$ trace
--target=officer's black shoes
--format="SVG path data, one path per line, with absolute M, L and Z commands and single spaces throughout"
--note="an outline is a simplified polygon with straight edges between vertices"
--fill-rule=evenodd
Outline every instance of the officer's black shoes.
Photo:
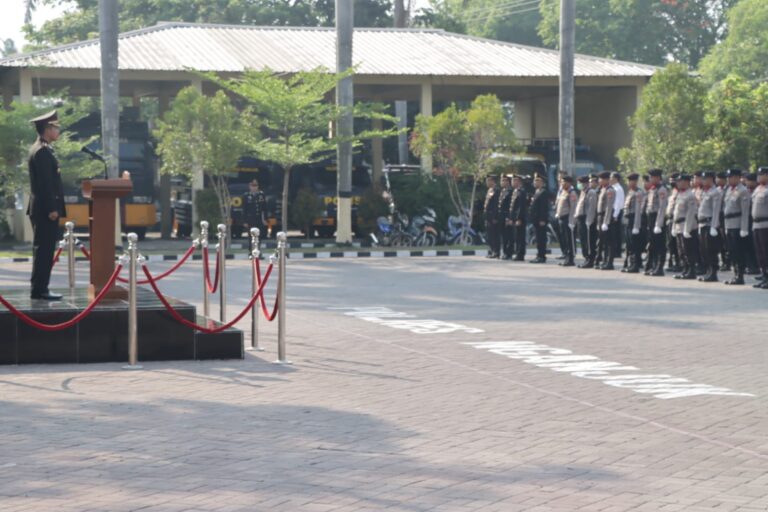
M 607 265 L 602 265 L 600 268 L 600 270 L 604 270 L 609 271 L 615 270 L 615 268 L 613 264 L 605 264 Z
M 492 259 L 499 258 L 497 257 L 499 256 L 494 253 L 488 253 L 485 258 Z
M 697 279 L 695 273 L 691 272 L 687 273 L 686 273 L 675 275 L 674 277 L 675 279 L 688 280 L 693 280 Z
M 504 255 L 501 259 L 504 260 L 512 260 L 512 256 L 508 255 Z
M 529 261 L 529 263 L 536 264 L 541 264 L 546 263 L 546 258 L 542 258 L 538 257 L 534 259 Z
M 525 261 L 524 257 L 520 256 L 518 257 L 516 257 L 512 260 L 515 261 Z
M 561 260 L 565 259 L 565 256 L 563 255 L 559 255 L 554 259 Z
M 735 277 L 731 279 L 724 282 L 724 284 L 729 285 L 744 285 L 745 283 L 743 277 Z
M 712 274 L 706 275 L 698 278 L 699 281 L 704 282 L 718 282 L 718 279 L 717 274 L 713 273 Z
M 629 267 L 631 268 L 624 269 L 623 272 L 631 274 L 639 273 L 640 271 L 639 269 L 634 267 Z
M 768 281 L 764 281 L 753 285 L 753 288 L 760 289 L 768 289 Z
M 578 268 L 585 269 L 594 268 L 594 264 L 592 262 L 588 262 L 588 261 L 578 265 Z
M 575 266 L 575 262 L 571 260 L 566 260 L 564 261 L 559 263 L 560 266 L 566 267 L 570 267 Z
M 663 277 L 665 274 L 664 270 L 660 268 L 656 270 L 652 270 L 649 274 L 646 275 L 658 277 Z
M 49 292 L 36 293 L 38 292 L 34 292 L 29 296 L 34 300 L 39 300 L 56 301 L 62 299 L 62 296 L 63 295 Z

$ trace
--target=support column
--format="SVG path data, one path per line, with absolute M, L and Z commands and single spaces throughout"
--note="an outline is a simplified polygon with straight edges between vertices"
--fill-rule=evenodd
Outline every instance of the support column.
M 422 116 L 429 117 L 433 116 L 433 96 L 432 85 L 429 81 L 421 84 L 420 107 L 420 112 Z M 423 172 L 427 172 L 431 174 L 433 165 L 432 156 L 430 155 L 423 155 L 421 159 L 421 167 Z
M 383 139 L 380 137 L 375 137 L 371 139 L 372 147 L 372 177 L 374 185 L 379 185 L 381 181 L 380 181 L 383 174 Z M 383 130 L 383 121 L 380 119 L 374 119 L 372 122 L 372 129 L 378 131 Z
M 165 240 L 170 239 L 172 227 L 172 218 L 170 194 L 171 190 L 171 176 L 168 174 L 162 174 L 159 179 L 160 185 L 159 189 L 160 193 L 159 202 L 161 210 L 161 238 Z M 158 108 L 159 116 L 162 117 L 169 108 L 170 104 L 170 95 L 165 91 L 161 91 L 158 95 Z
M 193 227 L 192 225 L 193 232 L 198 232 L 200 220 L 207 220 L 205 219 L 199 219 L 198 216 L 196 206 L 196 202 L 197 190 L 204 190 L 204 173 L 202 167 L 193 169 L 193 175 L 191 185 L 192 217 Z M 196 89 L 202 96 L 203 93 L 203 85 L 202 78 L 198 77 L 194 77 L 191 81 L 190 85 Z
M 25 242 L 31 242 L 33 239 L 33 232 L 30 220 L 26 213 L 26 206 L 29 200 L 27 190 L 21 190 L 22 209 L 15 210 L 14 227 L 14 236 L 18 239 Z M 19 102 L 27 104 L 32 103 L 33 99 L 33 83 L 31 70 L 21 69 L 19 77 Z

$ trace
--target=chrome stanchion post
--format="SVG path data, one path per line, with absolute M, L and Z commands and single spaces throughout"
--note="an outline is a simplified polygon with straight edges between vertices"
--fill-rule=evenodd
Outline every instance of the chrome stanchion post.
M 279 261 L 278 284 L 278 360 L 274 362 L 281 364 L 291 364 L 286 357 L 286 342 L 285 338 L 286 324 L 286 272 L 287 250 L 287 234 L 284 232 L 278 232 L 277 237 L 278 245 L 277 245 Z
M 75 247 L 74 224 L 71 220 L 65 223 L 66 234 L 64 242 L 67 248 L 68 268 L 68 273 L 70 293 L 74 293 L 75 283 Z
M 138 257 L 138 249 L 137 245 L 138 237 L 134 232 L 127 235 L 128 245 L 129 288 L 128 293 L 129 308 L 128 315 L 128 342 L 129 364 L 124 366 L 123 369 L 130 370 L 142 369 L 142 366 L 138 365 L 137 310 L 137 277 L 136 277 Z
M 260 229 L 256 228 L 250 228 L 251 246 L 250 258 L 252 262 L 252 297 L 257 291 L 259 286 L 257 276 L 255 265 L 261 256 L 259 244 Z M 251 346 L 245 349 L 249 351 L 263 351 L 264 349 L 259 346 L 258 333 L 259 311 L 259 300 L 257 300 L 252 307 L 251 314 L 252 318 L 251 327 Z
M 223 224 L 218 224 L 218 238 L 219 272 L 220 315 L 219 315 L 221 324 L 226 322 L 226 226 Z
M 206 273 L 205 260 L 202 261 L 204 275 L 203 276 L 203 314 L 206 319 L 210 317 L 210 308 L 208 288 L 205 272 Z M 200 246 L 207 251 L 208 245 L 208 235 L 209 223 L 206 221 L 200 221 Z

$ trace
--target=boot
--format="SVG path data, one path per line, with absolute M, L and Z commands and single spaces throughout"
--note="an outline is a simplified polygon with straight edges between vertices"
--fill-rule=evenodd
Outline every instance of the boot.
M 710 273 L 704 276 L 699 278 L 698 280 L 702 282 L 718 282 L 718 278 L 717 273 L 714 269 Z

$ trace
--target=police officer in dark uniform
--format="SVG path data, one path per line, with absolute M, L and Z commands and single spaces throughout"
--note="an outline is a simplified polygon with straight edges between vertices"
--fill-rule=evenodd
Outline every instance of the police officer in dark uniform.
M 502 183 L 499 200 L 498 223 L 501 234 L 501 251 L 503 254 L 502 259 L 511 261 L 514 248 L 514 227 L 509 217 L 510 213 L 510 205 L 513 192 L 511 186 L 511 178 L 505 174 L 501 179 Z
M 547 227 L 549 220 L 549 213 L 550 207 L 549 194 L 546 188 L 544 177 L 538 174 L 534 180 L 535 191 L 531 201 L 529 212 L 529 218 L 534 227 L 536 236 L 537 246 L 537 257 L 529 262 L 531 263 L 546 263 L 547 235 Z
M 495 176 L 488 176 L 486 180 L 487 189 L 488 188 L 484 204 L 484 212 L 486 224 L 486 234 L 489 247 L 487 258 L 500 258 L 500 229 L 498 217 L 499 217 L 499 205 L 500 191 Z
M 260 230 L 260 237 L 266 237 L 267 233 L 265 228 L 266 222 L 266 198 L 264 194 L 259 188 L 259 182 L 254 178 L 249 184 L 249 191 L 243 197 L 243 224 L 246 229 L 257 228 Z
M 57 112 L 53 111 L 31 120 L 38 134 L 38 138 L 30 149 L 28 163 L 31 193 L 27 212 L 33 228 L 33 269 L 31 279 L 31 299 L 60 300 L 62 295 L 49 292 L 49 284 L 53 261 L 54 252 L 59 236 L 59 219 L 66 216 L 64 197 L 59 165 L 51 144 L 59 138 L 60 131 Z
M 515 175 L 513 179 L 513 190 L 510 201 L 509 220 L 513 227 L 514 233 L 514 261 L 524 261 L 527 245 L 526 236 L 527 218 L 528 198 L 526 189 L 521 176 Z

